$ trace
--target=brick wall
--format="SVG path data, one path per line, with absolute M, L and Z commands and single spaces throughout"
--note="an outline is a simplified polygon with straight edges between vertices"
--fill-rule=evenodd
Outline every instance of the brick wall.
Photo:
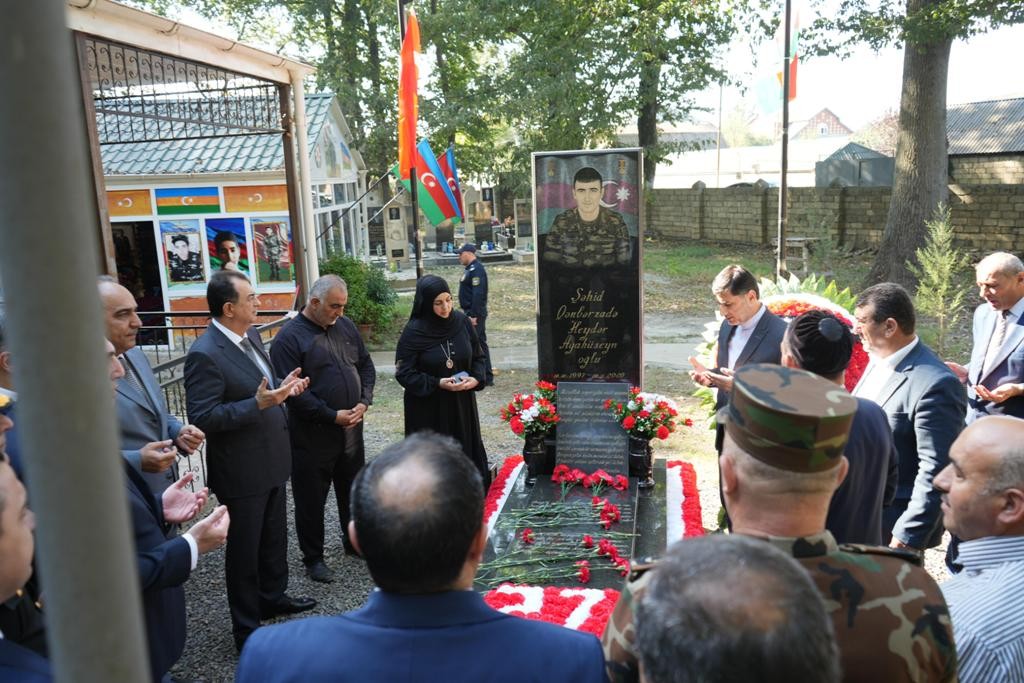
M 778 188 L 754 188 L 688 189 L 655 190 L 651 193 L 646 230 L 665 237 L 728 241 L 752 244 L 767 244 L 775 233 L 778 208 Z M 811 188 L 790 188 L 788 217 L 791 235 L 817 236 L 827 227 L 837 244 L 857 248 L 879 244 L 883 233 L 891 192 L 887 187 Z M 1024 185 L 1003 185 L 951 186 L 949 202 L 960 246 L 981 251 L 1001 250 L 1024 251 Z
M 995 155 L 962 156 L 950 158 L 950 169 L 951 181 L 963 185 L 994 184 L 1024 184 L 1024 154 L 999 154 Z

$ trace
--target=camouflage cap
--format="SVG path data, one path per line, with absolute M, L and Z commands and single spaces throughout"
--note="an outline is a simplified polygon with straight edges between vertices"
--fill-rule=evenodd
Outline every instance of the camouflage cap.
M 743 366 L 734 374 L 729 405 L 719 411 L 718 418 L 737 445 L 753 457 L 771 466 L 794 472 L 816 472 L 831 469 L 839 464 L 857 406 L 856 400 L 839 385 L 807 371 L 766 364 Z

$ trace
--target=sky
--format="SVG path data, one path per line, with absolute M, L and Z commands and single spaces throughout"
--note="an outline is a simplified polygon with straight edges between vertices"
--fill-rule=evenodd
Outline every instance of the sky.
M 892 48 L 876 53 L 863 46 L 844 61 L 834 57 L 811 57 L 798 63 L 798 98 L 791 103 L 791 120 L 805 119 L 824 108 L 829 108 L 851 129 L 856 130 L 876 119 L 890 109 L 898 111 L 902 73 L 903 49 Z M 951 49 L 946 103 L 951 104 L 1024 96 L 1024 78 L 1017 69 L 1024 47 L 1024 24 L 975 36 L 965 41 L 956 41 Z M 723 94 L 723 109 L 726 115 L 743 101 L 753 109 L 758 105 L 752 87 L 745 95 L 737 88 L 726 87 Z M 728 59 L 732 73 L 750 72 L 749 50 L 743 46 L 734 46 Z M 699 102 L 712 110 L 702 117 L 714 125 L 717 114 L 718 87 L 701 94 Z M 744 80 L 751 87 L 755 78 L 750 76 Z M 766 117 L 768 126 L 773 125 L 774 117 Z

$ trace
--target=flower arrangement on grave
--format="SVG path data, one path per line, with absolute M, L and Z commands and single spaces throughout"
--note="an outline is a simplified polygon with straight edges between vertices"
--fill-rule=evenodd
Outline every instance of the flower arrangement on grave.
M 629 389 L 629 396 L 626 402 L 617 402 L 610 398 L 605 400 L 604 409 L 610 412 L 627 432 L 632 436 L 648 440 L 656 437 L 664 441 L 676 429 L 678 412 L 678 408 L 674 401 L 662 395 L 643 391 L 636 386 Z
M 540 381 L 535 384 L 536 392 L 528 394 L 515 393 L 511 401 L 499 411 L 502 420 L 508 423 L 513 433 L 520 438 L 544 437 L 560 419 L 555 402 L 556 396 L 556 386 L 548 382 Z
M 613 530 L 614 525 L 622 521 L 622 513 L 619 506 L 599 494 L 609 489 L 625 491 L 630 481 L 623 475 L 612 475 L 602 469 L 589 473 L 560 463 L 552 476 L 552 481 L 562 486 L 562 496 L 560 501 L 531 505 L 528 509 L 503 512 L 496 526 L 513 531 L 518 547 L 496 559 L 481 565 L 477 578 L 483 583 L 513 581 L 520 583 L 534 583 L 572 577 L 581 583 L 589 582 L 593 571 L 612 570 L 626 577 L 630 570 L 629 560 L 620 553 L 614 542 L 632 538 L 634 534 Z M 559 528 L 582 524 L 596 524 L 596 534 L 584 534 L 576 540 L 554 544 L 540 532 L 547 530 L 557 532 Z M 590 506 L 566 501 L 567 495 L 577 488 L 591 496 Z
M 781 278 L 775 281 L 763 278 L 759 284 L 761 300 L 768 310 L 781 317 L 788 322 L 809 310 L 822 310 L 832 313 L 852 330 L 853 324 L 852 311 L 856 297 L 847 287 L 841 291 L 835 281 L 826 281 L 813 275 L 801 280 L 792 274 L 789 279 Z M 708 367 L 713 367 L 715 363 L 718 332 L 721 325 L 721 317 L 716 314 L 717 319 L 706 324 L 702 336 L 704 341 L 695 348 L 697 357 Z M 869 359 L 859 339 L 855 338 L 851 359 L 845 375 L 845 387 L 850 391 L 855 386 L 866 368 Z M 713 389 L 702 386 L 692 394 L 701 400 L 701 407 L 707 408 L 713 426 L 715 395 Z

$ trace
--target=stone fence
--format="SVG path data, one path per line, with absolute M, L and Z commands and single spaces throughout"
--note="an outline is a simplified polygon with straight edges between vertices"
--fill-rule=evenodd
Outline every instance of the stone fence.
M 660 236 L 760 244 L 768 244 L 776 233 L 778 206 L 778 188 L 755 187 L 710 189 L 665 189 L 652 191 L 647 212 L 647 231 Z M 828 234 L 837 245 L 858 248 L 877 245 L 883 235 L 891 192 L 890 187 L 798 188 L 789 189 L 789 235 L 794 236 L 821 237 Z M 1024 247 L 1024 185 L 997 184 L 969 186 L 951 185 L 949 201 L 957 239 L 962 247 L 978 251 L 1006 250 L 1020 252 Z

